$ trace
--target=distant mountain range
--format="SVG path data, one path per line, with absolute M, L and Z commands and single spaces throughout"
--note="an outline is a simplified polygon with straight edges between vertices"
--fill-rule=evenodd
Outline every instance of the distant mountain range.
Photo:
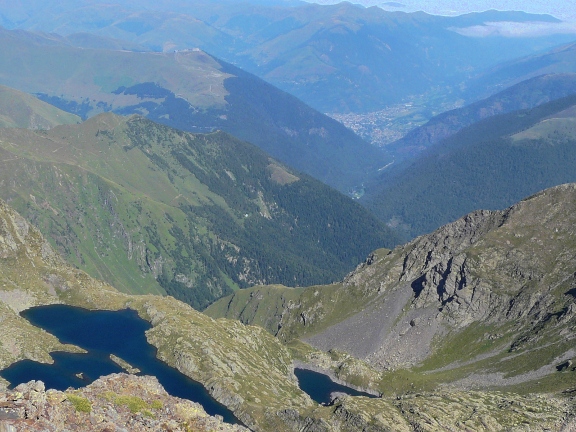
M 198 50 L 174 53 L 147 53 L 74 47 L 57 37 L 21 31 L 0 30 L 0 83 L 29 93 L 38 94 L 45 101 L 85 118 L 107 110 L 124 114 L 137 113 L 167 125 L 194 132 L 210 132 L 214 130 L 223 130 L 252 143 L 284 162 L 344 192 L 360 184 L 383 164 L 387 157 L 340 124 L 307 106 L 294 97 L 235 67 L 221 62 Z
M 257 74 L 327 111 L 366 111 L 419 93 L 429 115 L 448 100 L 473 101 L 519 79 L 512 72 L 524 70 L 525 64 L 546 65 L 555 72 L 573 72 L 570 46 L 525 60 L 515 68 L 516 57 L 560 43 L 565 36 L 537 40 L 520 38 L 471 38 L 452 30 L 491 21 L 526 22 L 532 20 L 554 23 L 553 17 L 510 12 L 490 11 L 458 17 L 436 17 L 424 14 L 389 13 L 377 8 L 364 8 L 348 4 L 325 6 L 282 2 L 273 6 L 239 4 L 235 2 L 199 2 L 165 6 L 150 3 L 136 6 L 131 4 L 67 3 L 5 6 L 5 25 L 62 32 L 64 36 L 18 30 L 1 30 L 0 83 L 40 96 L 45 101 L 84 118 L 106 110 L 124 114 L 138 113 L 167 125 L 194 132 L 223 130 L 254 144 L 290 166 L 307 173 L 342 192 L 354 194 L 375 178 L 378 170 L 392 162 L 396 147 L 386 154 L 372 147 L 346 128 L 263 81 L 196 48 L 205 48 Z M 494 66 L 508 60 L 508 66 Z M 169 45 L 152 43 L 161 40 Z M 141 52 L 156 49 L 164 52 Z
M 360 262 L 368 251 L 382 244 L 393 245 L 396 241 L 390 230 L 351 199 L 309 177 L 286 167 L 255 147 L 220 131 L 208 135 L 182 132 L 137 116 L 123 117 L 112 114 L 101 114 L 79 125 L 56 127 L 48 131 L 33 131 L 21 129 L 0 129 L 0 195 L 41 229 L 63 255 L 73 264 L 127 292 L 166 292 L 201 309 L 220 296 L 255 283 L 281 283 L 291 285 L 308 285 L 336 280 Z
M 387 223 L 404 231 L 408 238 L 425 233 L 476 209 L 502 209 L 524 196 L 535 193 L 544 188 L 576 180 L 576 137 L 574 133 L 576 94 L 528 109 L 489 117 L 464 128 L 420 153 L 417 158 L 386 170 L 378 182 L 368 189 L 363 199 L 366 206 Z M 573 83 L 573 77 L 560 77 L 560 83 L 566 78 Z M 460 113 L 471 112 L 465 110 L 454 113 L 456 119 Z M 537 84 L 543 80 L 535 80 L 526 85 Z M 523 89 L 521 84 L 516 90 Z
M 366 8 L 346 2 L 324 6 L 303 2 L 219 1 L 155 2 L 117 1 L 104 3 L 92 2 L 33 1 L 2 6 L 2 23 L 5 27 L 58 33 L 67 36 L 77 33 L 88 33 L 109 39 L 123 40 L 156 51 L 169 52 L 197 47 L 253 73 L 304 101 L 322 112 L 365 112 L 378 110 L 389 104 L 398 103 L 410 96 L 437 92 L 438 88 L 451 87 L 455 93 L 462 82 L 488 68 L 509 60 L 574 40 L 574 35 L 557 35 L 537 38 L 469 37 L 458 33 L 459 29 L 483 25 L 487 22 L 559 22 L 549 15 L 532 15 L 520 12 L 489 11 L 454 17 L 441 17 L 418 13 L 387 12 L 377 7 Z M 103 47 L 110 47 L 113 43 L 102 38 Z
M 529 109 L 550 101 L 576 93 L 576 73 L 557 73 L 542 75 L 523 81 L 487 98 L 458 109 L 448 111 L 434 117 L 424 125 L 414 129 L 401 139 L 386 146 L 386 151 L 394 155 L 396 160 L 413 157 L 423 150 L 453 135 L 465 127 L 482 120 L 496 115 L 503 114 L 522 109 Z

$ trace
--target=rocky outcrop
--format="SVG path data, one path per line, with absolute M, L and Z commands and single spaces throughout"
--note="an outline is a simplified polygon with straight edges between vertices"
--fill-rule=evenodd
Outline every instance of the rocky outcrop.
M 213 316 L 234 317 L 238 306 L 257 313 L 242 314 L 243 322 L 262 325 L 285 340 L 302 339 L 323 351 L 348 353 L 379 371 L 409 368 L 424 362 L 454 369 L 464 364 L 485 368 L 488 357 L 500 358 L 491 367 L 504 371 L 517 370 L 513 383 L 525 382 L 553 374 L 559 361 L 570 354 L 573 327 L 576 323 L 574 288 L 576 284 L 574 253 L 576 238 L 576 185 L 566 184 L 541 192 L 504 211 L 477 211 L 392 251 L 378 250 L 339 284 L 296 290 L 260 287 L 239 293 L 212 306 L 207 312 Z M 547 351 L 542 357 L 531 355 L 540 349 Z M 279 313 L 278 304 L 290 304 Z M 494 379 L 487 379 L 482 383 L 493 386 Z M 337 374 L 343 365 L 333 365 Z M 462 378 L 475 368 L 468 367 Z
M 295 410 L 286 410 L 276 413 L 290 429 L 311 432 L 407 432 L 466 431 L 499 432 L 504 430 L 532 432 L 557 431 L 570 431 L 573 426 L 572 407 L 564 400 L 555 398 L 536 396 L 520 396 L 512 393 L 475 391 L 471 392 L 445 391 L 430 393 L 422 393 L 406 395 L 393 399 L 370 399 L 359 397 L 341 396 L 334 399 L 330 406 L 319 408 L 311 413 L 302 413 Z
M 572 248 L 576 233 L 573 229 L 576 191 L 576 185 L 564 185 L 543 192 L 501 212 L 477 211 L 428 235 L 420 237 L 374 263 L 359 269 L 347 278 L 346 285 L 362 286 L 365 292 L 381 292 L 379 296 L 372 298 L 360 312 L 308 338 L 313 345 L 325 350 L 336 348 L 366 359 L 377 368 L 394 368 L 412 366 L 428 358 L 441 343 L 441 338 L 449 334 L 455 334 L 475 325 L 491 325 L 496 328 L 508 326 L 501 336 L 508 334 L 517 339 L 507 348 L 516 349 L 516 344 L 543 341 L 544 329 L 555 327 L 557 332 L 574 322 L 573 299 L 564 294 L 572 287 L 575 271 Z
M 139 377 L 123 374 L 114 374 L 97 380 L 88 386 L 77 390 L 70 389 L 64 392 L 45 389 L 42 381 L 32 381 L 0 394 L 0 431 L 7 432 L 27 431 L 50 432 L 69 430 L 90 432 L 95 431 L 149 431 L 153 432 L 166 431 L 176 432 L 195 431 L 217 431 L 240 432 L 249 430 L 242 426 L 224 423 L 221 418 L 209 416 L 199 404 L 168 395 L 155 378 L 149 376 Z

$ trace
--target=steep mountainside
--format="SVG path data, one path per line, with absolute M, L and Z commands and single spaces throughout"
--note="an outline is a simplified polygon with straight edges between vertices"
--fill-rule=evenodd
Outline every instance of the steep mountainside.
M 126 118 L 111 114 L 101 114 L 79 125 L 58 127 L 46 132 L 11 129 L 0 130 L 0 195 L 36 224 L 71 263 L 127 292 L 166 292 L 200 309 L 235 289 L 257 283 L 281 283 L 291 285 L 327 283 L 340 278 L 357 264 L 372 249 L 382 244 L 392 245 L 395 240 L 387 228 L 358 204 L 334 190 L 307 176 L 290 170 L 255 147 L 221 132 L 206 135 L 181 132 L 136 116 Z
M 198 47 L 263 78 L 296 96 L 323 112 L 362 112 L 378 110 L 389 104 L 402 102 L 408 96 L 437 91 L 438 86 L 456 87 L 464 80 L 487 67 L 572 40 L 572 36 L 557 34 L 551 37 L 468 37 L 462 29 L 497 22 L 531 22 L 558 23 L 552 16 L 490 11 L 455 17 L 437 17 L 421 13 L 412 14 L 387 12 L 377 7 L 366 8 L 346 2 L 324 6 L 305 2 L 217 1 L 198 0 L 183 2 L 164 2 L 115 0 L 111 2 L 80 1 L 72 3 L 51 0 L 41 3 L 28 1 L 26 5 L 5 5 L 2 16 L 4 24 L 10 28 L 40 30 L 67 35 L 81 31 L 134 42 L 155 50 L 167 52 Z
M 468 87 L 464 93 L 465 99 L 478 99 L 479 95 L 487 95 L 525 80 L 545 74 L 558 73 L 576 73 L 576 43 L 573 42 L 553 48 L 548 51 L 515 59 L 496 66 L 485 71 L 466 84 Z
M 567 73 L 565 74 L 552 74 L 544 75 L 527 80 L 513 86 L 486 99 L 474 103 L 465 107 L 443 113 L 433 118 L 424 125 L 411 131 L 403 138 L 387 146 L 386 150 L 395 154 L 398 159 L 418 153 L 424 149 L 454 134 L 465 127 L 489 117 L 523 109 L 529 109 L 550 101 L 576 93 L 576 73 Z
M 139 113 L 167 125 L 194 132 L 226 131 L 240 138 L 251 142 L 282 161 L 344 192 L 360 184 L 384 163 L 386 156 L 339 123 L 305 105 L 300 101 L 253 76 L 218 60 L 199 50 L 190 50 L 166 53 L 134 52 L 119 50 L 76 48 L 55 36 L 36 33 L 0 29 L 0 83 L 40 96 L 42 100 L 85 118 L 104 111 L 112 111 L 123 114 Z
M 263 326 L 283 340 L 290 341 L 304 353 L 307 361 L 332 369 L 340 378 L 376 388 L 386 394 L 407 391 L 430 391 L 440 384 L 463 389 L 495 388 L 525 392 L 554 392 L 572 395 L 576 384 L 576 374 L 570 364 L 575 356 L 573 328 L 576 323 L 576 259 L 576 184 L 566 184 L 544 191 L 523 201 L 504 211 L 478 211 L 391 251 L 378 250 L 339 284 L 295 290 L 278 287 L 255 287 L 216 302 L 206 312 L 212 316 L 224 316 Z M 320 354 L 296 342 L 295 338 L 303 339 L 326 354 Z M 351 358 L 361 359 L 366 363 L 360 368 Z
M 493 391 L 458 391 L 447 389 L 372 399 L 361 397 L 338 397 L 331 406 L 317 405 L 299 389 L 293 373 L 293 358 L 290 350 L 263 329 L 224 319 L 214 320 L 171 298 L 152 296 L 131 296 L 119 293 L 109 286 L 94 280 L 81 271 L 70 268 L 54 252 L 38 231 L 5 204 L 0 201 L 0 316 L 3 330 L 0 334 L 0 367 L 5 367 L 19 359 L 28 358 L 50 362 L 49 352 L 55 350 L 74 350 L 73 346 L 62 346 L 54 337 L 32 326 L 17 313 L 25 308 L 45 304 L 62 303 L 94 309 L 134 309 L 154 326 L 146 334 L 148 341 L 157 347 L 159 357 L 185 374 L 202 383 L 215 398 L 230 408 L 241 421 L 255 431 L 275 431 L 311 430 L 326 432 L 440 430 L 498 430 L 502 428 L 527 431 L 570 430 L 573 405 L 568 398 L 552 395 L 542 396 Z M 169 409 L 173 402 L 148 379 L 134 379 L 121 375 L 100 379 L 85 389 L 72 393 L 44 392 L 40 382 L 19 386 L 19 392 L 0 393 L 3 413 L 9 417 L 14 408 L 16 416 L 28 416 L 23 423 L 43 426 L 45 430 L 56 430 L 65 416 L 67 427 L 91 424 L 93 428 L 110 415 L 115 422 L 123 418 L 150 426 L 161 415 L 180 423 L 172 424 L 172 430 L 177 430 L 187 421 L 192 422 L 194 430 L 202 430 L 202 423 L 217 426 L 214 419 L 197 418 L 203 414 L 184 402 L 184 409 L 154 414 L 159 398 Z M 128 413 L 122 401 L 127 400 L 150 405 L 153 417 Z M 568 311 L 565 318 L 558 317 L 562 324 L 572 316 Z M 90 404 L 95 411 L 92 415 L 84 411 Z M 107 399 L 106 410 L 102 411 L 102 398 Z M 559 374 L 567 382 L 568 374 Z M 550 323 L 554 328 L 555 318 Z
M 30 95 L 5 86 L 0 86 L 0 127 L 11 127 L 33 129 L 49 129 L 58 125 L 79 123 L 81 119 L 77 116 L 61 110 Z
M 465 128 L 456 134 L 420 153 L 418 157 L 410 162 L 384 171 L 377 184 L 368 189 L 363 199 L 365 205 L 390 226 L 399 226 L 409 238 L 430 231 L 476 209 L 503 209 L 523 197 L 548 187 L 576 180 L 576 143 L 573 130 L 575 118 L 573 107 L 576 103 L 576 96 L 572 95 L 534 108 L 488 118 Z

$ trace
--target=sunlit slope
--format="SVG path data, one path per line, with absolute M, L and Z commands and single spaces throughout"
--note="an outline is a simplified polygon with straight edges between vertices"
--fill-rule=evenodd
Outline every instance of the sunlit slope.
M 49 35 L 0 29 L 0 83 L 37 95 L 44 101 L 85 118 L 107 111 L 123 114 L 141 114 L 155 121 L 177 128 L 194 132 L 207 132 L 223 130 L 254 144 L 281 161 L 318 179 L 346 193 L 376 172 L 386 159 L 384 154 L 371 146 L 342 125 L 306 105 L 294 97 L 253 76 L 196 49 L 165 53 L 79 48 L 63 42 L 62 38 Z
M 129 308 L 136 310 L 143 318 L 153 322 L 153 328 L 146 333 L 150 343 L 157 347 L 159 357 L 185 374 L 202 383 L 215 398 L 226 405 L 244 422 L 257 430 L 268 430 L 273 426 L 288 430 L 281 420 L 274 420 L 274 412 L 283 409 L 296 409 L 305 412 L 314 408 L 313 402 L 299 389 L 295 378 L 291 373 L 291 357 L 289 351 L 263 330 L 226 320 L 215 321 L 172 298 L 156 296 L 131 296 L 119 292 L 109 285 L 90 277 L 82 271 L 72 268 L 58 256 L 37 229 L 3 202 L 0 203 L 0 317 L 3 326 L 0 335 L 0 368 L 6 367 L 18 360 L 27 359 L 44 362 L 52 362 L 49 353 L 57 350 L 80 352 L 78 347 L 62 344 L 53 336 L 33 326 L 18 313 L 30 307 L 60 303 L 92 309 L 115 310 Z M 262 399 L 262 403 L 255 403 L 256 396 Z M 276 397 L 264 397 L 267 393 Z
M 199 308 L 235 289 L 257 283 L 281 283 L 289 285 L 305 285 L 336 280 L 358 263 L 368 251 L 383 244 L 394 244 L 395 238 L 386 227 L 355 202 L 307 176 L 290 170 L 255 147 L 221 132 L 206 135 L 181 132 L 136 116 L 129 118 L 103 113 L 79 125 L 58 127 L 44 133 L 11 128 L 0 131 L 2 168 L 0 172 L 2 196 L 37 225 L 67 259 L 79 267 L 127 292 L 166 292 Z
M 80 122 L 80 117 L 61 110 L 30 95 L 5 86 L 0 86 L 0 127 L 10 127 L 34 129 L 49 129 L 57 125 L 68 124 L 72 124 Z

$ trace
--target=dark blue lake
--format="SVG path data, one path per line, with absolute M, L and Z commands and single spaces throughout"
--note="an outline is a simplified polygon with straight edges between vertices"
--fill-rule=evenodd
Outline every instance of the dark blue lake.
M 350 387 L 334 382 L 325 374 L 306 369 L 296 368 L 294 372 L 299 382 L 300 388 L 310 396 L 315 402 L 322 404 L 329 404 L 332 400 L 331 394 L 335 392 L 344 393 L 353 396 L 364 396 L 372 398 L 376 398 L 378 396 L 356 390 Z
M 141 371 L 138 375 L 150 375 L 155 376 L 168 393 L 174 396 L 187 399 L 201 404 L 210 415 L 221 415 L 227 423 L 240 423 L 230 410 L 212 398 L 203 386 L 156 358 L 156 348 L 147 342 L 144 332 L 152 326 L 138 316 L 134 310 L 108 311 L 94 311 L 63 305 L 51 305 L 27 309 L 21 315 L 35 325 L 42 328 L 57 337 L 61 342 L 77 345 L 87 350 L 88 354 L 75 354 L 63 352 L 51 353 L 55 364 L 49 365 L 26 360 L 15 363 L 8 368 L 0 371 L 0 376 L 9 381 L 12 387 L 31 380 L 42 380 L 48 388 L 64 390 L 70 387 L 77 388 L 85 386 L 102 376 L 124 371 L 109 358 L 110 354 L 116 355 Z M 82 378 L 77 377 L 81 372 Z

